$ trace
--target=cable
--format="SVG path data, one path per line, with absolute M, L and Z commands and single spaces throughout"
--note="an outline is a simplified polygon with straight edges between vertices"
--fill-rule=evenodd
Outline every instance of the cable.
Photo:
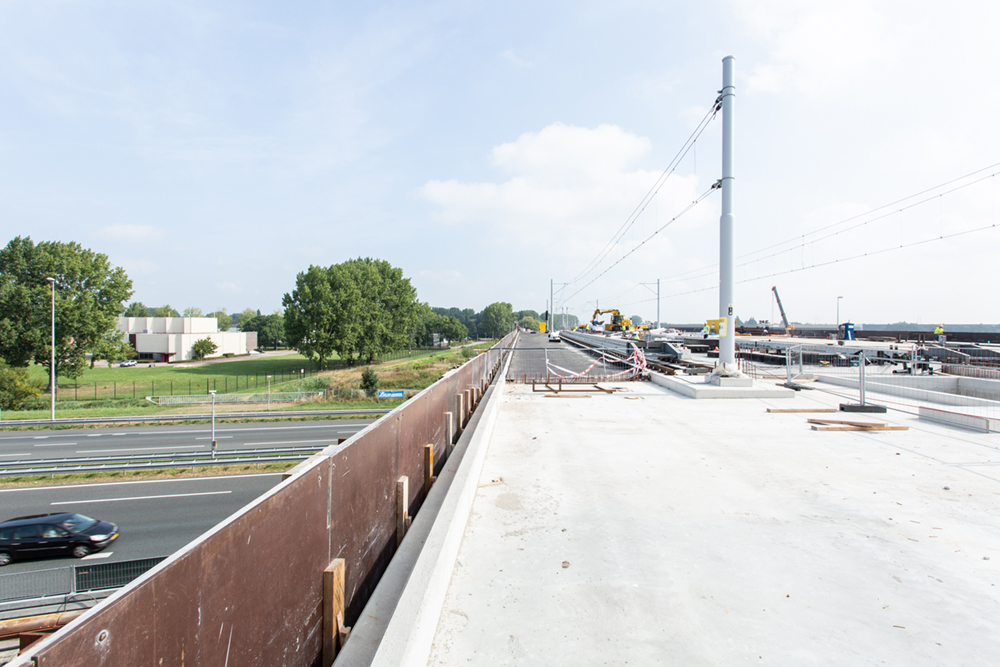
M 942 188 L 990 169 L 1000 166 L 1000 163 L 995 163 L 908 196 L 870 210 L 864 213 L 852 216 L 809 232 L 739 256 L 736 259 L 743 259 L 807 237 L 860 218 L 868 216 L 886 208 Z M 867 221 L 836 233 L 845 232 L 871 222 L 877 221 L 935 199 L 996 176 L 1000 174 L 1000 172 L 995 172 L 958 187 Z M 682 279 L 695 279 L 714 274 L 718 264 L 711 265 L 672 275 L 662 279 L 663 282 L 678 282 Z M 738 268 L 789 252 L 795 248 L 789 248 L 772 254 L 739 264 Z M 796 247 L 801 248 L 824 239 L 836 235 L 832 234 L 825 237 L 804 243 Z
M 677 220 L 709 196 L 714 191 L 720 188 L 720 182 L 717 182 L 697 198 L 689 204 L 676 215 L 636 246 L 592 279 L 571 295 L 564 299 L 564 303 L 577 295 L 628 257 L 642 247 L 650 240 L 671 224 Z
M 770 274 L 736 281 L 737 285 L 773 277 L 803 271 L 870 256 L 877 255 L 938 241 L 996 228 L 998 223 L 994 223 L 980 227 L 913 242 L 879 250 L 863 253 L 840 259 L 832 260 L 798 268 L 775 272 Z M 665 295 L 669 298 L 718 289 L 717 285 L 673 294 Z
M 716 115 L 721 106 L 721 95 L 705 115 L 668 165 L 610 240 L 598 254 L 569 284 L 578 282 L 602 261 L 639 217 L 646 207 L 669 177 L 674 173 L 682 160 Z

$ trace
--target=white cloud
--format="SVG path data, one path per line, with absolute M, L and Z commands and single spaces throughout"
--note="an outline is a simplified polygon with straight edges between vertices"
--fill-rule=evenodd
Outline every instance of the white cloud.
M 649 140 L 608 124 L 588 129 L 555 123 L 536 133 L 525 133 L 515 141 L 497 146 L 490 152 L 495 166 L 506 173 L 507 179 L 494 182 L 429 181 L 420 189 L 421 195 L 439 207 L 435 217 L 442 225 L 476 228 L 494 249 L 513 250 L 518 260 L 545 267 L 549 274 L 568 278 L 578 274 L 599 254 L 661 174 L 638 166 L 652 152 Z M 716 214 L 711 204 L 698 208 L 671 226 L 668 233 L 653 234 L 696 197 L 698 177 L 673 176 L 594 270 L 580 284 L 627 255 L 629 281 L 644 273 L 655 281 L 656 269 L 673 256 L 678 263 L 685 259 L 675 254 L 691 234 L 703 236 L 702 225 Z M 577 300 L 593 299 L 599 287 L 612 290 L 621 288 L 606 280 Z
M 238 285 L 234 283 L 230 282 L 216 282 L 214 285 L 219 291 L 233 293 L 238 293 L 242 291 L 242 288 Z
M 507 49 L 497 55 L 498 57 L 519 67 L 526 67 L 531 65 L 531 63 L 517 57 L 511 49 Z
M 138 243 L 145 242 L 158 242 L 164 238 L 164 232 L 154 226 L 138 224 L 113 224 L 99 229 L 94 233 L 95 237 L 101 240 L 112 242 Z

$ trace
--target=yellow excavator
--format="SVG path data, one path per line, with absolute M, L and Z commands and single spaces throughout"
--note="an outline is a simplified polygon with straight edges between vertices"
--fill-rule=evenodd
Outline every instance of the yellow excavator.
M 622 332 L 631 330 L 633 327 L 630 319 L 622 316 L 620 312 L 616 309 L 596 309 L 593 314 L 591 324 L 595 330 L 599 330 L 603 326 L 604 332 Z M 612 314 L 612 319 L 610 323 L 604 324 L 598 318 L 604 314 Z

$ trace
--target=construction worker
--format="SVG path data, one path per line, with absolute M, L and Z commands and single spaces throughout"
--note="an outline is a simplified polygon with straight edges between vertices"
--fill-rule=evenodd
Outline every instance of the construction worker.
M 706 322 L 702 329 L 703 338 L 707 339 L 709 335 L 710 331 L 710 328 L 708 323 Z
M 946 343 L 946 336 L 945 336 L 943 324 L 940 324 L 935 328 L 934 333 L 937 337 L 938 342 L 942 343 Z

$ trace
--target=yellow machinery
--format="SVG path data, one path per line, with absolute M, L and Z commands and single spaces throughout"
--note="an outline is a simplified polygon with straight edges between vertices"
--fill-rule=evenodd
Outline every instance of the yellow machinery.
M 538 324 L 539 330 L 541 333 L 545 333 L 547 328 L 547 322 L 539 322 Z
M 708 328 L 708 333 L 711 335 L 719 335 L 721 327 L 726 320 L 723 318 L 718 319 L 712 319 L 706 320 L 706 324 Z
M 616 309 L 596 309 L 592 317 L 592 324 L 595 329 L 599 330 L 602 324 L 598 318 L 604 314 L 611 314 L 612 318 L 611 322 L 603 325 L 604 332 L 622 332 L 631 330 L 633 328 L 630 319 L 622 316 L 620 312 Z

